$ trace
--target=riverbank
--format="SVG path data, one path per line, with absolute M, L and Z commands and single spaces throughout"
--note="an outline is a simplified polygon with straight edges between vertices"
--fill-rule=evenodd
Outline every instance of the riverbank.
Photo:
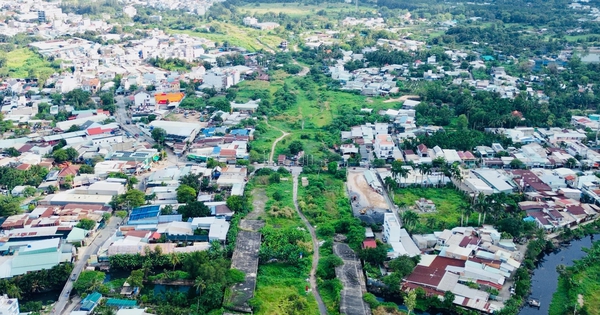
M 600 298 L 597 293 L 600 292 L 600 254 L 600 241 L 593 242 L 594 238 L 593 235 L 588 238 L 591 245 L 586 251 L 587 255 L 580 259 L 572 261 L 572 267 L 569 263 L 559 264 L 556 268 L 556 273 L 558 277 L 556 292 L 553 294 L 548 314 L 553 315 L 560 315 L 569 313 L 594 314 L 600 314 Z M 577 244 L 576 250 L 585 246 Z

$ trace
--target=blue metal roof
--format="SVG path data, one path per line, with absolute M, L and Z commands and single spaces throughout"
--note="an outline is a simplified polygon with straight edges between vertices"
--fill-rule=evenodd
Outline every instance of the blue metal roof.
M 157 217 L 159 215 L 160 211 L 160 205 L 150 205 L 148 206 L 144 206 L 136 208 L 134 208 L 131 212 L 129 219 L 131 221 L 139 220 L 145 218 Z

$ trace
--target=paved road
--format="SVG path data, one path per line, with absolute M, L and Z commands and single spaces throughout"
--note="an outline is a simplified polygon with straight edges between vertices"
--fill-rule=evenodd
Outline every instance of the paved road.
M 125 101 L 125 96 L 116 96 L 115 99 L 117 107 L 116 110 L 115 117 L 117 121 L 120 125 L 122 129 L 128 132 L 132 135 L 139 134 L 140 139 L 145 140 L 153 146 L 156 142 L 150 137 L 146 136 L 138 126 L 134 124 L 126 124 L 127 120 L 130 120 L 129 116 L 127 112 Z
M 74 283 L 71 280 L 72 275 L 78 276 L 83 270 L 89 257 L 97 253 L 99 248 L 110 236 L 114 234 L 121 219 L 114 217 L 112 217 L 107 226 L 102 229 L 97 231 L 97 235 L 93 242 L 87 246 L 87 248 L 83 256 L 76 262 L 75 262 L 73 271 L 70 277 L 67 281 L 51 313 L 53 315 L 61 315 L 63 311 L 68 303 L 69 297 Z
M 298 214 L 308 229 L 310 233 L 312 239 L 313 249 L 313 257 L 309 280 L 311 289 L 318 304 L 319 311 L 321 315 L 325 315 L 329 313 L 327 313 L 327 309 L 325 305 L 322 300 L 318 291 L 316 277 L 316 270 L 318 266 L 319 256 L 319 246 L 315 231 L 313 227 L 299 209 L 298 204 L 297 196 L 298 190 L 298 174 L 294 173 L 293 178 L 293 199 L 295 208 Z

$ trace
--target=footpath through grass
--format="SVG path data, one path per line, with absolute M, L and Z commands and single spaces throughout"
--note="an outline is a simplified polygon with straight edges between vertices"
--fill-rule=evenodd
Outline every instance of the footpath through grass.
M 305 290 L 309 284 L 306 280 L 309 276 L 312 259 L 312 245 L 309 233 L 294 209 L 293 196 L 293 182 L 291 174 L 284 170 L 277 172 L 267 169 L 260 169 L 251 181 L 246 189 L 264 189 L 266 194 L 265 211 L 259 218 L 265 221 L 265 228 L 263 228 L 263 241 L 260 252 L 260 259 L 255 296 L 251 301 L 255 314 L 264 315 L 278 314 L 283 315 L 294 313 L 311 315 L 318 314 L 318 307 L 313 295 Z

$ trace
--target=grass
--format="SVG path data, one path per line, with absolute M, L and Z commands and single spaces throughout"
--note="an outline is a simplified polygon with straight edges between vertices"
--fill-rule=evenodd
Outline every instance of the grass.
M 563 277 L 559 277 L 558 287 L 556 292 L 553 295 L 549 311 L 549 315 L 560 315 L 570 313 L 577 300 L 578 293 L 583 295 L 585 314 L 596 315 L 600 314 L 600 296 L 596 293 L 600 292 L 600 268 L 600 263 L 587 267 L 573 276 L 574 282 L 578 283 L 575 289 L 568 290 L 566 284 L 567 280 Z M 578 304 L 577 308 L 578 314 L 581 310 Z
M 283 13 L 293 17 L 298 17 L 316 14 L 317 11 L 323 10 L 329 13 L 351 12 L 356 12 L 355 6 L 352 4 L 330 3 L 325 6 L 323 5 L 309 5 L 285 3 L 262 3 L 259 5 L 249 5 L 241 6 L 240 10 L 253 14 L 264 14 L 269 12 L 278 14 Z M 374 9 L 360 5 L 359 7 L 359 11 L 372 11 Z
M 251 51 L 257 51 L 262 49 L 275 50 L 279 44 L 284 39 L 275 34 L 273 31 L 264 31 L 252 28 L 227 23 L 211 22 L 211 25 L 219 25 L 222 31 L 219 33 L 211 33 L 199 32 L 191 30 L 183 30 L 169 29 L 170 33 L 188 34 L 188 35 L 207 39 L 216 42 L 222 43 L 226 41 L 232 46 L 239 46 Z
M 252 141 L 252 150 L 257 152 L 263 156 L 265 160 L 267 160 L 271 151 L 272 145 L 275 140 L 283 134 L 276 129 L 267 127 L 267 132 L 259 134 L 258 139 Z
M 333 221 L 345 217 L 352 217 L 349 201 L 343 181 L 323 171 L 321 174 L 314 174 L 302 175 L 307 177 L 309 184 L 306 188 L 300 184 L 298 190 L 298 195 L 299 203 L 303 212 L 311 223 L 316 226 L 320 224 Z M 311 189 L 312 186 L 321 185 L 326 188 L 322 193 L 318 194 Z
M 50 71 L 54 72 L 54 70 L 50 67 L 50 63 L 37 54 L 33 51 L 27 48 L 20 48 L 7 53 L 6 55 L 7 61 L 6 67 L 8 68 L 9 72 L 9 76 L 15 78 L 25 78 L 29 77 L 30 70 L 34 70 L 38 72 L 43 71 Z
M 312 294 L 305 293 L 305 288 L 308 284 L 305 279 L 311 267 L 308 264 L 304 270 L 298 270 L 294 267 L 279 263 L 271 263 L 273 264 L 261 265 L 260 264 L 257 277 L 257 287 L 254 300 L 258 305 L 258 311 L 254 314 L 275 315 L 286 315 L 286 312 L 281 307 L 286 304 L 286 297 L 297 294 L 306 299 L 307 307 L 302 313 L 308 315 L 319 314 L 317 304 Z
M 313 295 L 305 293 L 305 287 L 309 284 L 304 280 L 308 278 L 311 266 L 312 256 L 307 254 L 302 261 L 301 267 L 296 267 L 281 263 L 260 264 L 257 277 L 257 288 L 252 303 L 255 309 L 255 314 L 279 314 L 283 315 L 287 314 L 285 307 L 289 304 L 288 297 L 293 296 L 300 296 L 300 303 L 306 305 L 302 313 L 309 315 L 318 314 L 318 307 Z M 252 178 L 251 186 L 265 189 L 267 200 L 265 204 L 265 214 L 260 217 L 269 226 L 277 228 L 305 228 L 294 208 L 293 197 L 293 183 L 291 175 L 281 175 L 281 179 L 287 178 L 279 183 L 268 183 L 268 174 Z M 276 217 L 272 215 L 271 209 L 275 206 L 281 208 L 287 208 L 291 209 L 291 215 Z M 280 193 L 280 200 L 275 200 L 274 195 Z
M 394 193 L 394 203 L 401 207 L 416 207 L 414 202 L 422 198 L 429 199 L 433 201 L 436 206 L 436 212 L 432 213 L 418 213 L 421 219 L 420 223 L 417 227 L 417 230 L 424 230 L 429 231 L 433 229 L 441 229 L 459 226 L 462 210 L 469 205 L 463 194 L 451 188 L 397 188 Z M 469 219 L 469 223 L 477 224 L 477 214 L 472 214 Z

